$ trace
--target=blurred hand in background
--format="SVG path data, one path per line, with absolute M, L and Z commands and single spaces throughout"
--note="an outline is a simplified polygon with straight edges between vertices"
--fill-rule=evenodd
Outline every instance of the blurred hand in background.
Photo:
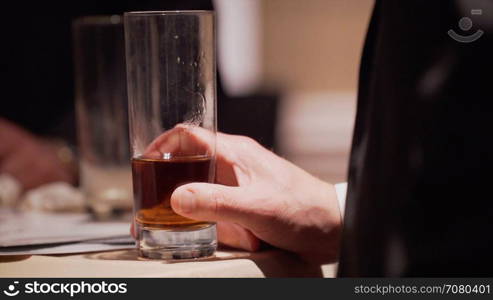
M 24 190 L 31 189 L 46 183 L 58 181 L 73 183 L 75 179 L 75 173 L 70 163 L 70 154 L 65 151 L 69 151 L 53 143 L 36 136 L 16 125 L 0 117 L 0 174 L 5 173 L 10 175 L 17 179 Z

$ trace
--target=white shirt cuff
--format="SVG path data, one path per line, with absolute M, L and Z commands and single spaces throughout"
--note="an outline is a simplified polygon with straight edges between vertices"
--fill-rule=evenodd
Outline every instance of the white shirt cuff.
M 347 188 L 347 182 L 342 182 L 344 183 L 339 183 L 334 185 L 336 193 L 340 211 L 341 217 L 344 218 L 345 204 L 346 200 Z

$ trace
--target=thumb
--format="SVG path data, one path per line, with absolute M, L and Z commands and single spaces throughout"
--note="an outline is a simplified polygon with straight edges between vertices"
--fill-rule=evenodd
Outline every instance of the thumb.
M 179 214 L 186 217 L 197 220 L 210 221 L 227 221 L 241 224 L 249 218 L 248 208 L 244 203 L 246 201 L 241 201 L 244 197 L 240 187 L 233 187 L 216 184 L 202 183 L 192 183 L 178 187 L 171 196 L 171 205 L 174 211 Z

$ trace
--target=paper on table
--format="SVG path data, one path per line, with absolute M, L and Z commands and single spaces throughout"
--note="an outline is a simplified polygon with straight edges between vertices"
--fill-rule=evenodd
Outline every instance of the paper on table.
M 0 209 L 0 247 L 26 246 L 48 244 L 74 242 L 115 237 L 128 236 L 129 232 L 129 222 L 101 222 L 93 221 L 89 214 L 71 213 L 57 214 L 51 213 L 29 212 L 18 212 L 8 209 Z
M 65 254 L 106 251 L 113 250 L 131 249 L 135 247 L 133 239 L 129 236 L 125 237 L 119 237 L 115 238 L 71 243 L 61 244 L 49 244 L 32 246 L 6 247 L 0 248 L 0 256 L 5 255 L 42 255 Z

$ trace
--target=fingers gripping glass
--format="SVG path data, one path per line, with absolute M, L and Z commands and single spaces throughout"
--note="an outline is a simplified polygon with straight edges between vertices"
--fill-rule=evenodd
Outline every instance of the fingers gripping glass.
M 134 215 L 138 249 L 142 257 L 163 259 L 194 258 L 212 255 L 217 247 L 216 228 L 214 223 L 186 218 L 175 213 L 171 208 L 170 199 L 172 193 L 178 186 L 193 182 L 213 182 L 215 174 L 216 95 L 215 36 L 214 13 L 209 11 L 164 11 L 160 12 L 132 12 L 124 14 L 130 134 L 134 196 Z

